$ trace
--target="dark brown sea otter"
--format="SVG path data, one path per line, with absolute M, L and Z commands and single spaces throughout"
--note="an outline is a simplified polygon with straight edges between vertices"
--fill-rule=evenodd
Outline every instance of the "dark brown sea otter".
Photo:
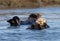
M 15 16 L 13 18 L 8 20 L 7 22 L 10 23 L 11 26 L 16 26 L 20 25 L 20 21 L 19 17 Z

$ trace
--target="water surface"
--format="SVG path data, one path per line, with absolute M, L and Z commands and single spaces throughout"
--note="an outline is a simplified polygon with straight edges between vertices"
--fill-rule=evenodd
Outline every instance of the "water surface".
M 0 16 L 0 41 L 60 41 L 60 7 L 48 7 L 46 8 L 41 8 L 27 9 L 16 9 L 4 10 L 0 10 L 0 14 L 3 14 L 1 15 Z M 39 31 L 41 30 L 27 30 L 26 28 L 30 27 L 28 26 L 30 25 L 23 25 L 16 27 L 18 28 L 13 28 L 8 25 L 10 24 L 6 22 L 6 21 L 14 16 L 19 16 L 21 20 L 25 20 L 27 19 L 27 18 L 30 13 L 40 13 L 44 19 L 45 18 L 47 20 L 47 24 L 51 27 L 50 28 L 46 29 Z M 12 15 L 11 13 L 16 13 Z M 5 14 L 5 15 L 4 16 L 4 14 Z M 26 18 L 26 19 L 25 19 L 25 18 Z

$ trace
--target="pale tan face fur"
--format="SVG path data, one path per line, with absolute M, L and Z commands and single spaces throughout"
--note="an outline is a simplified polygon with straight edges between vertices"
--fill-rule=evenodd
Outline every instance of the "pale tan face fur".
M 44 19 L 40 18 L 36 20 L 36 23 L 40 24 L 41 26 L 44 25 L 45 21 L 46 22 Z

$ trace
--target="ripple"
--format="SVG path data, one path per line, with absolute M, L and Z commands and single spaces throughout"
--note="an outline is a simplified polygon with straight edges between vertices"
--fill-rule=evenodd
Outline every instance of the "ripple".
M 60 41 L 60 7 L 53 7 L 51 8 L 50 6 L 49 8 L 36 8 L 36 9 L 15 9 L 15 10 L 0 10 L 0 13 L 3 14 L 3 13 L 6 14 L 7 13 L 7 15 L 0 15 L 0 41 Z M 23 25 L 16 28 L 14 28 L 9 26 L 9 23 L 6 22 L 7 21 L 7 19 L 11 19 L 12 17 L 17 15 L 17 16 L 19 16 L 19 18 L 21 18 L 21 20 L 23 19 L 24 20 L 24 19 L 27 19 L 28 16 L 31 13 L 33 12 L 33 13 L 37 13 L 37 12 L 42 14 L 42 18 L 45 18 L 47 20 L 47 23 L 51 27 L 47 29 L 44 29 L 44 30 L 28 30 L 26 29 L 27 28 L 29 27 L 29 25 Z M 15 12 L 16 13 L 16 15 L 13 14 L 13 15 L 9 13 L 12 13 Z M 22 14 L 22 12 L 24 13 Z M 28 14 L 29 13 L 29 14 Z M 27 15 L 28 14 L 28 15 Z M 3 17 L 4 16 L 4 17 Z

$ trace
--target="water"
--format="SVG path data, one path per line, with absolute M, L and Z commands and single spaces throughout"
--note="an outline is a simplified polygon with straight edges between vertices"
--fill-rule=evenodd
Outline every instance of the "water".
M 0 16 L 0 41 L 60 41 L 60 7 L 48 7 L 46 8 L 41 8 L 27 9 L 16 9 L 4 10 L 0 10 L 0 14 L 3 14 L 1 15 Z M 13 28 L 8 25 L 10 24 L 5 21 L 11 18 L 16 15 L 20 17 L 22 21 L 23 20 L 27 19 L 27 18 L 30 13 L 41 13 L 42 17 L 46 19 L 47 20 L 47 24 L 51 27 L 47 29 L 46 29 L 39 31 L 41 30 L 27 30 L 26 28 L 30 27 L 28 26 L 30 25 L 22 25 L 16 28 Z M 13 14 L 13 15 L 9 13 L 15 13 L 17 14 Z M 7 15 L 4 15 L 5 14 Z

